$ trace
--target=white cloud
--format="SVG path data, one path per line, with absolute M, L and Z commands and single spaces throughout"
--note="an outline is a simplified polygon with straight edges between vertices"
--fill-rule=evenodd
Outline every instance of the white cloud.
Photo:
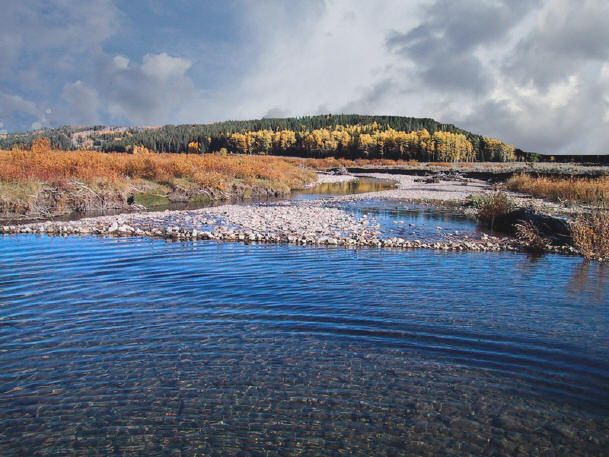
M 201 97 L 192 80 L 187 73 L 192 64 L 191 60 L 161 53 L 159 54 L 146 54 L 140 63 L 127 61 L 119 56 L 106 60 L 94 84 L 100 99 L 104 100 L 104 105 L 100 106 L 114 122 L 123 122 L 139 124 L 158 124 L 179 122 L 184 119 L 182 112 L 188 106 L 193 107 Z
M 585 0 L 580 4 L 559 0 L 467 0 L 458 4 L 442 0 L 406 2 L 395 0 L 364 1 L 328 0 L 322 7 L 313 9 L 304 22 L 288 13 L 273 17 L 273 28 L 261 13 L 253 13 L 254 5 L 243 14 L 255 16 L 265 41 L 260 43 L 257 64 L 244 73 L 240 82 L 233 90 L 208 99 L 206 115 L 211 119 L 260 117 L 270 112 L 297 115 L 325 112 L 353 112 L 434 117 L 443 122 L 454 122 L 479 133 L 500 137 L 525 149 L 551 153 L 609 153 L 609 135 L 605 134 L 608 114 L 609 87 L 600 76 L 608 72 L 603 60 L 609 49 L 608 5 L 602 0 Z M 559 54 L 563 43 L 566 56 Z
M 142 73 L 151 79 L 155 79 L 163 81 L 168 81 L 172 79 L 185 77 L 184 76 L 187 70 L 191 67 L 192 63 L 188 60 L 183 58 L 171 56 L 165 53 L 158 54 L 145 54 L 141 68 Z
M 130 62 L 128 58 L 124 56 L 120 55 L 118 55 L 113 58 L 113 62 L 116 68 L 122 70 L 124 70 L 128 68 Z
M 231 104 L 232 117 L 259 117 L 274 108 L 293 115 L 338 110 L 353 102 L 376 86 L 380 79 L 387 79 L 387 72 L 397 61 L 385 47 L 386 27 L 414 24 L 416 8 L 412 5 L 391 9 L 380 7 L 377 2 L 354 2 L 343 0 L 327 1 L 324 8 L 315 8 L 306 21 L 302 21 L 289 10 L 275 19 L 277 25 L 266 43 L 262 43 L 256 64 L 245 73 Z M 259 29 L 268 28 L 265 18 L 260 18 Z

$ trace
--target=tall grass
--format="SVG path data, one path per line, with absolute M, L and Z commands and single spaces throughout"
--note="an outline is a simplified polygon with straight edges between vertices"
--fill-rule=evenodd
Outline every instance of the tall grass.
M 576 246 L 584 257 L 588 259 L 609 262 L 609 211 L 605 210 L 599 210 L 592 213 L 579 216 L 571 225 L 573 239 Z
M 506 186 L 509 190 L 526 193 L 535 196 L 558 202 L 573 202 L 593 204 L 609 204 L 609 177 L 593 178 L 563 178 L 535 177 L 524 174 L 520 174 L 509 179 Z
M 174 189 L 187 189 L 190 193 L 201 191 L 216 198 L 224 196 L 237 197 L 256 194 L 286 194 L 292 189 L 301 188 L 315 179 L 314 172 L 280 158 L 257 156 L 231 156 L 187 154 L 161 154 L 151 153 L 133 154 L 105 153 L 90 151 L 47 151 L 43 152 L 14 150 L 0 152 L 0 209 L 5 215 L 50 212 L 56 213 L 92 209 L 90 205 L 114 205 L 119 207 L 143 189 L 162 188 L 168 192 Z
M 530 251 L 539 252 L 544 251 L 550 242 L 550 240 L 543 236 L 537 226 L 532 221 L 525 221 L 515 225 L 516 233 L 517 238 L 525 243 L 525 245 Z
M 186 179 L 203 186 L 215 186 L 222 187 L 228 185 L 236 179 L 250 184 L 260 180 L 265 180 L 276 185 L 291 188 L 301 187 L 313 179 L 312 173 L 278 158 L 268 157 L 230 156 L 175 154 L 140 154 L 134 155 L 114 153 L 104 153 L 89 151 L 35 153 L 28 151 L 0 151 L 0 181 L 18 183 L 33 182 L 59 183 L 75 179 L 87 182 L 101 179 L 110 182 L 121 182 L 131 179 L 143 179 L 166 184 L 170 184 L 177 179 Z
M 507 214 L 514 209 L 514 204 L 504 192 L 496 192 L 494 193 L 474 195 L 471 199 L 472 204 L 477 210 L 477 216 L 480 221 L 485 222 L 493 231 L 496 218 Z

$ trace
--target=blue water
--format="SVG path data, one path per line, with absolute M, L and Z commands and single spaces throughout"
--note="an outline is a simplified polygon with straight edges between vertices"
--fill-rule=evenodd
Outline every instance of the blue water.
M 384 238 L 397 237 L 413 240 L 418 239 L 428 241 L 435 241 L 445 239 L 454 236 L 460 240 L 465 236 L 477 238 L 483 233 L 493 234 L 490 230 L 486 230 L 473 218 L 457 212 L 450 208 L 440 208 L 430 205 L 410 203 L 406 204 L 398 201 L 366 199 L 349 202 L 335 205 L 350 212 L 359 218 L 365 216 L 379 226 Z
M 0 237 L 0 455 L 275 455 L 497 455 L 534 454 L 603 455 L 609 444 L 609 268 L 574 257 L 495 253 L 439 253 L 431 251 L 354 250 L 290 246 L 84 237 L 20 236 Z

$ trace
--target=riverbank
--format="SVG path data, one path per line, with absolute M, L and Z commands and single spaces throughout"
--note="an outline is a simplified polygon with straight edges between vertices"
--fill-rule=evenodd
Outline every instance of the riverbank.
M 497 181 L 504 180 L 511 176 L 519 174 L 529 174 L 534 176 L 559 177 L 587 177 L 591 178 L 609 176 L 609 167 L 600 165 L 587 165 L 570 163 L 532 162 L 426 162 L 378 159 L 367 160 L 363 159 L 354 160 L 330 158 L 322 159 L 297 159 L 311 168 L 322 170 L 342 167 L 353 173 L 383 173 L 395 175 L 405 174 L 416 175 L 431 175 L 439 173 L 457 173 L 469 178 Z
M 497 191 L 497 186 L 491 182 L 463 177 L 457 174 L 439 174 L 423 176 L 371 172 L 360 175 L 319 174 L 314 182 L 319 186 L 354 182 L 363 177 L 382 179 L 396 184 L 392 189 L 313 199 L 309 201 L 296 199 L 253 204 L 230 204 L 193 210 L 144 212 L 131 212 L 123 214 L 84 218 L 76 221 L 52 221 L 24 224 L 6 224 L 0 227 L 0 233 L 8 234 L 25 233 L 64 235 L 138 236 L 176 240 L 196 240 L 200 239 L 252 243 L 279 243 L 357 247 L 380 247 L 406 249 L 420 248 L 450 251 L 525 251 L 531 248 L 530 243 L 507 232 L 510 236 L 503 236 L 496 233 L 470 232 L 442 233 L 442 237 L 425 238 L 412 233 L 396 235 L 395 231 L 380 226 L 376 220 L 349 210 L 349 206 L 359 202 L 378 201 L 394 202 L 399 205 L 425 204 L 445 208 L 475 220 L 478 210 L 473 202 Z M 507 193 L 516 208 L 523 208 L 536 214 L 571 217 L 581 213 L 581 207 L 569 207 L 522 194 Z M 573 254 L 579 253 L 570 243 L 542 241 L 536 243 L 535 250 Z
M 53 151 L 37 152 L 16 150 L 12 151 L 0 151 L 0 217 L 14 219 L 45 219 L 77 213 L 113 211 L 135 211 L 177 203 L 188 203 L 283 197 L 315 181 L 315 173 L 298 164 L 276 157 L 181 154 L 154 154 L 145 152 L 137 154 L 102 153 L 91 151 Z

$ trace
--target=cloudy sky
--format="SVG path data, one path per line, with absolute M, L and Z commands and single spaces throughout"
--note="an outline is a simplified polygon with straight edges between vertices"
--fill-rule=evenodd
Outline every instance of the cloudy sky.
M 488 136 L 495 136 L 528 150 L 550 153 L 609 153 L 609 0 L 171 0 L 0 0 L 0 131 L 15 131 L 67 124 L 110 124 L 149 125 L 326 113 L 389 114 L 436 118 Z

